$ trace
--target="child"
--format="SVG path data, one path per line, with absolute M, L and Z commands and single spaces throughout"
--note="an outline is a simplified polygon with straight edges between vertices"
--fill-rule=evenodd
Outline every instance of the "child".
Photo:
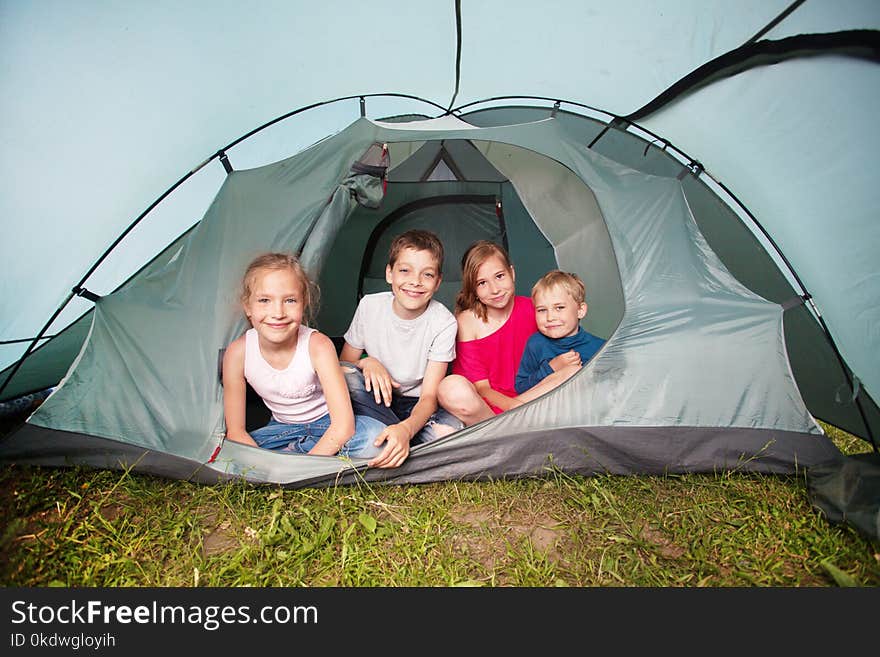
M 228 439 L 245 444 L 287 452 L 371 458 L 379 452 L 372 441 L 385 426 L 373 418 L 354 416 L 334 345 L 329 338 L 304 324 L 318 290 L 309 280 L 296 257 L 282 253 L 266 253 L 254 259 L 248 267 L 243 278 L 241 301 L 252 328 L 229 345 L 223 359 L 224 412 Z M 269 424 L 248 434 L 245 425 L 247 381 L 273 413 Z
M 517 392 L 525 392 L 555 374 L 553 379 L 554 387 L 574 374 L 601 348 L 606 341 L 580 328 L 579 321 L 586 316 L 585 287 L 581 279 L 575 274 L 563 272 L 557 269 L 546 273 L 532 288 L 532 299 L 534 304 L 538 331 L 529 338 L 518 369 L 515 385 Z
M 429 231 L 411 230 L 396 237 L 391 244 L 385 278 L 391 286 L 390 291 L 366 295 L 361 299 L 344 340 L 340 356 L 355 412 L 371 416 L 388 425 L 375 441 L 376 445 L 386 444 L 381 454 L 369 464 L 379 467 L 397 467 L 407 458 L 411 439 L 416 444 L 437 439 L 461 428 L 461 423 L 437 404 L 437 388 L 455 354 L 455 319 L 443 305 L 432 298 L 441 283 L 444 251 L 439 238 Z
M 514 268 L 505 249 L 494 242 L 482 240 L 471 245 L 462 258 L 462 288 L 456 300 L 456 316 L 458 327 L 456 349 L 457 355 L 452 374 L 441 383 L 439 397 L 441 405 L 448 409 L 466 425 L 470 426 L 537 397 L 549 388 L 549 381 L 518 395 L 514 383 L 517 368 L 527 340 L 537 329 L 533 304 L 530 298 L 516 295 Z
M 482 240 L 471 245 L 462 257 L 462 288 L 456 300 L 456 317 L 458 326 L 457 355 L 452 374 L 444 379 L 439 390 L 439 401 L 468 427 L 536 398 L 561 382 L 561 374 L 554 374 L 532 388 L 518 394 L 515 386 L 515 377 L 527 340 L 537 329 L 534 307 L 530 298 L 515 295 L 515 271 L 506 250 L 494 242 Z

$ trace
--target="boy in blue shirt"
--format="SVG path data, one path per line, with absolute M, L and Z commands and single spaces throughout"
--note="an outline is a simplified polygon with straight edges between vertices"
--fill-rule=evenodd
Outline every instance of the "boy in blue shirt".
M 586 316 L 585 286 L 577 275 L 556 269 L 547 273 L 534 285 L 531 294 L 535 309 L 538 331 L 528 339 L 516 376 L 515 387 L 518 393 L 530 389 L 552 373 L 558 371 L 563 373 L 562 381 L 567 380 L 595 355 L 606 341 L 580 328 L 579 321 Z

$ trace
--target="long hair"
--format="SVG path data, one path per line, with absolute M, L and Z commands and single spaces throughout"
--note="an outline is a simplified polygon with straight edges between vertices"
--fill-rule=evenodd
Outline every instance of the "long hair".
M 281 252 L 266 252 L 254 258 L 247 267 L 242 280 L 240 301 L 245 304 L 250 298 L 257 273 L 261 270 L 280 270 L 287 269 L 291 270 L 300 282 L 303 306 L 303 323 L 309 326 L 316 315 L 320 297 L 320 290 L 317 284 L 310 279 L 301 264 L 299 259 L 293 254 Z
M 477 272 L 480 266 L 490 258 L 497 255 L 508 270 L 512 272 L 512 264 L 508 254 L 502 246 L 489 240 L 480 240 L 469 246 L 462 258 L 462 286 L 456 298 L 455 307 L 455 315 L 465 310 L 470 310 L 485 323 L 487 319 L 487 308 L 479 299 L 476 292 Z

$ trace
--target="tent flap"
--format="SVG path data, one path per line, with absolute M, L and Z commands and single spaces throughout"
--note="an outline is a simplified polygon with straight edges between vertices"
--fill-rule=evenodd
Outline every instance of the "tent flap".
M 809 470 L 807 479 L 809 496 L 812 504 L 824 513 L 830 522 L 851 525 L 867 538 L 874 540 L 880 539 L 880 457 L 875 453 L 853 455 L 816 465 Z

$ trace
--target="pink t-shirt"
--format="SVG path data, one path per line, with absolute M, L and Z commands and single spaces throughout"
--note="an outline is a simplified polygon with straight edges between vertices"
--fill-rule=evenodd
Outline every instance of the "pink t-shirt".
M 456 359 L 453 365 L 453 373 L 459 374 L 474 382 L 488 379 L 489 385 L 495 390 L 511 397 L 517 396 L 514 384 L 517 371 L 528 338 L 537 331 L 534 307 L 529 297 L 517 296 L 514 301 L 514 307 L 508 320 L 498 329 L 490 335 L 474 340 L 456 342 Z M 489 405 L 496 414 L 501 413 L 502 409 L 490 404 Z

